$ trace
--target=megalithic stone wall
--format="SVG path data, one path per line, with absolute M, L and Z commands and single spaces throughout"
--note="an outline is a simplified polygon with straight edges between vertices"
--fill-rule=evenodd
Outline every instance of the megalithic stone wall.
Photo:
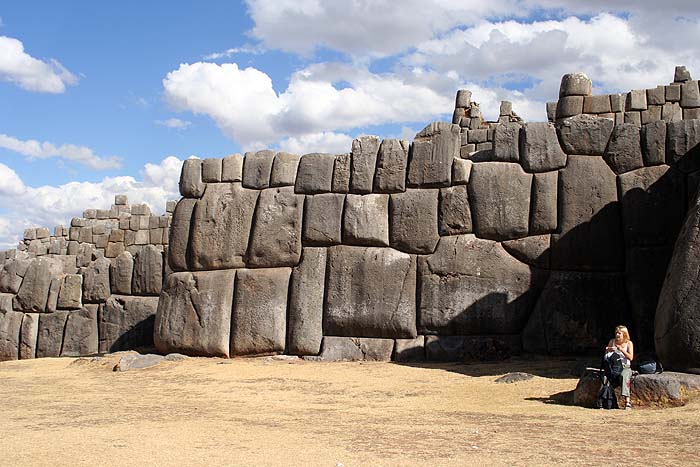
M 175 272 L 166 280 L 156 319 L 155 340 L 158 350 L 203 355 L 234 356 L 285 353 L 331 359 L 413 359 L 448 360 L 501 357 L 524 351 L 555 354 L 599 352 L 617 323 L 628 322 L 640 350 L 652 351 L 654 312 L 671 252 L 685 215 L 688 198 L 696 188 L 700 161 L 689 152 L 700 140 L 698 84 L 679 68 L 673 84 L 617 96 L 591 96 L 591 81 L 581 73 L 563 76 L 558 104 L 549 107 L 553 122 L 524 123 L 504 101 L 497 122 L 486 122 L 468 91 L 458 91 L 452 123 L 434 122 L 418 133 L 412 143 L 366 136 L 354 140 L 350 154 L 307 154 L 299 157 L 267 150 L 229 158 L 187 161 L 181 176 L 181 198 L 175 210 L 168 261 Z
M 87 355 L 112 351 L 153 347 L 153 324 L 164 275 L 168 272 L 163 256 L 167 252 L 171 216 L 176 201 L 168 202 L 164 216 L 154 216 L 147 205 L 129 205 L 126 196 L 117 195 L 111 210 L 87 209 L 81 217 L 72 218 L 71 227 L 55 226 L 53 237 L 45 227 L 27 229 L 17 249 L 0 252 L 0 360 Z

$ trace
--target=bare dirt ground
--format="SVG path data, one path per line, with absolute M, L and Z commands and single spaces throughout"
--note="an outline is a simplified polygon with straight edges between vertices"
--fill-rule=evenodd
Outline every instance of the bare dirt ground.
M 213 467 L 218 466 L 541 466 L 700 466 L 700 402 L 692 402 L 683 407 L 663 410 L 602 411 L 565 404 L 577 381 L 570 373 L 572 361 L 522 360 L 488 364 L 425 364 L 412 366 L 386 363 L 327 363 L 261 358 L 232 360 L 190 359 L 127 372 L 111 372 L 111 364 L 71 359 L 47 359 L 0 363 L 0 466 L 135 466 Z M 537 375 L 530 380 L 507 384 L 493 382 L 497 377 L 517 370 Z

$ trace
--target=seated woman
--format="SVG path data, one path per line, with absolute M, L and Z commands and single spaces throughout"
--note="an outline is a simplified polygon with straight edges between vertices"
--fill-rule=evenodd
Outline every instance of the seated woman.
M 623 364 L 623 370 L 621 376 L 622 381 L 621 388 L 621 393 L 625 398 L 625 409 L 631 409 L 630 395 L 631 375 L 632 377 L 631 362 L 634 357 L 634 348 L 633 343 L 630 339 L 629 332 L 626 326 L 619 325 L 615 329 L 615 337 L 610 340 L 606 348 L 606 354 L 612 352 L 616 352 L 621 355 Z

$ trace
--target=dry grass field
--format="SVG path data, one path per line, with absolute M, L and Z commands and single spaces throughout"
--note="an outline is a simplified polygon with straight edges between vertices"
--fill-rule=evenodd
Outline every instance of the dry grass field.
M 194 358 L 126 372 L 111 372 L 115 356 L 97 362 L 84 359 L 47 359 L 0 363 L 0 466 L 94 467 L 107 466 L 139 467 L 292 466 L 552 466 L 700 466 L 700 402 L 694 401 L 683 407 L 663 410 L 603 411 L 573 406 L 566 403 L 578 380 L 569 373 L 575 361 L 519 360 L 496 363 L 403 365 L 384 363 L 327 363 L 288 359 L 263 358 L 230 360 Z M 494 382 L 500 375 L 520 370 L 535 375 L 531 380 L 507 384 Z

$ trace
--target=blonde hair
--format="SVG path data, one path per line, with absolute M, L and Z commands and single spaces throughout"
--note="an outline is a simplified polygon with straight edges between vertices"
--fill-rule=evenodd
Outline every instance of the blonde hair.
M 622 334 L 623 336 L 623 343 L 629 342 L 630 341 L 630 337 L 629 332 L 627 327 L 623 325 L 620 325 L 615 328 L 615 332 L 616 334 L 619 330 Z

